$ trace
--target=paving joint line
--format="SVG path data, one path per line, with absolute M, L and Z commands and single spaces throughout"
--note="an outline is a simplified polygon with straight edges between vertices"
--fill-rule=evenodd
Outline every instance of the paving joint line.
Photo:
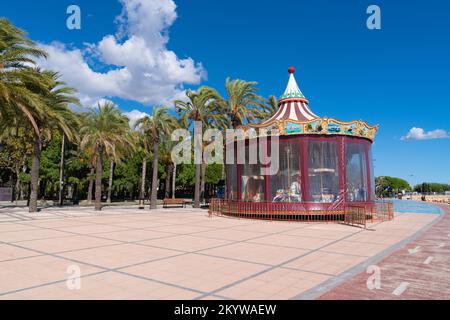
M 293 298 L 295 300 L 311 300 L 315 299 L 337 287 L 337 286 L 354 277 L 365 270 L 369 265 L 373 265 L 378 263 L 403 247 L 417 239 L 432 227 L 443 219 L 445 214 L 440 214 L 439 216 L 408 237 L 390 246 L 377 254 L 366 259 L 366 260 L 339 274 L 335 277 L 324 282 L 300 294 Z

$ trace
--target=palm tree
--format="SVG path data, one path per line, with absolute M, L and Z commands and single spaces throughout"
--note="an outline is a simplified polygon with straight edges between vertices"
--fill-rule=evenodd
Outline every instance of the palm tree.
M 136 130 L 136 134 L 137 148 L 138 152 L 142 157 L 141 181 L 139 191 L 139 208 L 144 210 L 145 198 L 146 179 L 147 173 L 147 162 L 151 155 L 152 143 L 152 138 L 149 134 L 148 130 L 138 123 L 135 123 L 134 129 Z
M 204 128 L 210 127 L 214 125 L 218 125 L 225 121 L 223 115 L 219 109 L 221 98 L 217 91 L 209 87 L 204 86 L 199 88 L 198 91 L 187 90 L 186 95 L 189 100 L 187 101 L 183 101 L 179 100 L 175 101 L 175 106 L 185 128 L 193 126 L 194 122 L 201 122 Z M 203 162 L 203 156 L 202 159 L 202 164 L 195 164 L 195 177 L 194 200 L 194 208 L 200 208 L 201 183 L 202 167 L 206 166 Z
M 263 98 L 257 95 L 257 90 L 255 87 L 258 82 L 249 82 L 238 79 L 232 80 L 227 77 L 225 88 L 226 86 L 227 99 L 222 101 L 223 110 L 230 120 L 232 128 L 236 128 L 247 122 L 253 122 L 262 116 L 262 111 L 259 106 Z
M 172 178 L 175 165 L 171 156 L 171 152 L 175 144 L 171 141 L 166 141 L 165 143 L 160 145 L 160 149 L 159 151 L 161 160 L 164 165 L 166 171 L 165 172 L 165 198 L 169 198 L 170 196 L 170 187 L 171 189 L 170 179 Z
M 118 143 L 115 154 L 108 155 L 110 159 L 110 165 L 108 182 L 107 197 L 107 203 L 110 205 L 111 201 L 113 182 L 114 170 L 116 164 L 120 164 L 125 155 L 129 153 L 134 150 L 135 144 L 135 135 L 133 135 L 129 126 L 129 119 L 122 115 L 122 119 L 121 119 L 124 123 L 124 131 L 127 136 L 127 144 Z
M 275 96 L 271 95 L 268 99 L 263 99 L 263 100 L 260 104 L 261 112 L 262 110 L 261 114 L 258 114 L 258 120 L 262 120 L 261 121 L 269 119 L 271 117 L 278 111 L 279 107 L 279 102 L 277 98 Z
M 147 116 L 140 119 L 136 122 L 136 126 L 141 128 L 151 139 L 153 150 L 153 169 L 151 191 L 150 209 L 157 209 L 158 172 L 159 158 L 159 145 L 164 139 L 164 137 L 169 135 L 177 126 L 176 120 L 168 114 L 167 109 L 163 107 L 158 108 L 154 107 L 151 116 Z
M 87 164 L 89 168 L 88 181 L 87 204 L 92 204 L 95 175 L 95 167 L 97 155 L 95 152 L 95 146 L 87 144 L 82 146 L 80 145 L 78 149 L 78 154 L 77 156 L 82 162 Z M 82 124 L 87 123 L 89 120 L 90 114 L 85 112 L 85 113 L 78 113 L 79 121 Z
M 4 120 L 7 114 L 17 117 L 18 116 L 25 116 L 38 135 L 40 130 L 36 122 L 36 113 L 42 114 L 45 102 L 39 94 L 35 91 L 30 90 L 25 84 L 33 83 L 33 86 L 42 90 L 46 90 L 46 83 L 40 75 L 35 72 L 31 72 L 32 66 L 36 64 L 33 58 L 44 58 L 48 55 L 42 50 L 37 48 L 35 44 L 27 38 L 25 32 L 17 28 L 4 18 L 0 18 L 0 117 Z
M 74 138 L 73 126 L 76 122 L 74 113 L 68 108 L 67 103 L 79 103 L 72 95 L 76 91 L 64 85 L 59 79 L 59 75 L 54 72 L 37 70 L 31 67 L 36 64 L 33 58 L 45 58 L 46 54 L 43 50 L 36 48 L 35 44 L 27 38 L 24 32 L 14 26 L 6 19 L 0 18 L 0 112 L 1 118 L 11 117 L 27 119 L 33 130 L 33 148 L 31 177 L 30 212 L 37 212 L 37 192 L 39 175 L 40 157 L 44 133 L 50 134 L 56 128 L 62 131 L 68 139 Z
M 84 151 L 87 157 L 87 160 L 89 165 L 88 184 L 87 202 L 89 205 L 92 204 L 93 196 L 93 191 L 95 176 L 95 171 L 96 155 L 94 152 L 94 148 L 90 147 L 89 146 L 87 150 L 80 149 Z
M 113 158 L 117 158 L 117 150 L 119 146 L 132 145 L 133 141 L 129 133 L 129 124 L 128 120 L 112 102 L 108 101 L 102 104 L 98 103 L 98 110 L 91 110 L 83 117 L 84 121 L 81 126 L 80 133 L 82 137 L 80 144 L 80 148 L 85 149 L 93 148 L 95 156 L 94 160 L 95 170 L 95 210 L 101 211 L 102 207 L 101 204 L 102 186 L 103 164 L 104 159 L 108 155 Z
M 35 69 L 36 70 L 29 70 L 30 73 L 34 73 L 35 78 L 41 77 L 43 82 L 47 84 L 44 90 L 40 86 L 36 86 L 34 81 L 25 84 L 29 90 L 39 94 L 44 102 L 42 113 L 36 113 L 34 117 L 38 130 L 33 132 L 33 146 L 31 176 L 31 187 L 29 212 L 37 212 L 38 185 L 40 164 L 40 156 L 44 138 L 50 139 L 54 132 L 62 132 L 66 137 L 68 141 L 73 141 L 77 139 L 78 116 L 69 108 L 69 104 L 79 104 L 79 100 L 72 95 L 77 91 L 75 89 L 67 86 L 60 79 L 59 73 L 51 71 Z

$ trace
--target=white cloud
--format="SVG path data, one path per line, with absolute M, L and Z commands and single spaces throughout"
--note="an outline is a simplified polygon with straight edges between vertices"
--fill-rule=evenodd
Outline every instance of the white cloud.
M 175 3 L 171 0 L 120 0 L 123 6 L 123 11 L 116 19 L 119 30 L 116 35 L 109 34 L 104 36 L 97 44 L 87 44 L 82 48 L 70 48 L 62 43 L 40 44 L 49 54 L 49 58 L 39 63 L 41 67 L 60 71 L 67 84 L 78 89 L 81 102 L 86 105 L 91 105 L 100 99 L 116 97 L 146 104 L 166 105 L 171 106 L 173 100 L 184 96 L 183 85 L 188 84 L 199 84 L 206 76 L 206 72 L 201 64 L 190 58 L 180 58 L 165 46 L 169 40 L 168 29 L 173 23 L 177 17 Z M 94 70 L 93 65 L 102 70 L 108 70 L 102 72 Z
M 130 120 L 130 127 L 134 128 L 136 121 L 146 116 L 149 116 L 149 114 L 142 112 L 138 110 L 135 109 L 129 112 L 124 112 L 124 115 L 127 116 Z
M 446 132 L 445 130 L 439 129 L 434 130 L 426 132 L 424 129 L 420 128 L 412 127 L 407 134 L 407 135 L 402 137 L 401 140 L 422 140 L 441 139 L 450 138 L 450 133 Z

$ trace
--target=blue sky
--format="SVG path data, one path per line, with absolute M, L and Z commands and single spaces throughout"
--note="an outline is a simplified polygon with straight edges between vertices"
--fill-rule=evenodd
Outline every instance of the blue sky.
M 108 0 L 96 1 L 74 0 L 8 1 L 1 14 L 29 33 L 30 37 L 51 51 L 52 55 L 44 66 L 62 71 L 67 82 L 79 88 L 85 104 L 92 104 L 100 98 L 112 99 L 125 111 L 137 110 L 149 113 L 152 105 L 164 104 L 183 93 L 183 89 L 205 85 L 213 86 L 223 94 L 226 76 L 257 81 L 261 96 L 282 95 L 288 79 L 287 66 L 296 66 L 296 80 L 316 114 L 346 120 L 361 119 L 381 126 L 373 148 L 377 175 L 390 175 L 402 177 L 414 184 L 423 181 L 450 182 L 450 138 L 416 140 L 422 138 L 444 136 L 450 132 L 450 107 L 447 95 L 450 91 L 450 28 L 449 24 L 450 2 L 441 0 L 375 1 L 356 0 L 340 1 L 261 0 L 257 1 L 232 0 L 222 1 L 198 0 Z M 66 8 L 75 3 L 81 8 L 81 30 L 68 30 L 66 26 Z M 381 8 L 381 30 L 368 30 L 366 8 L 374 3 Z M 412 140 L 401 140 L 413 128 L 422 128 L 425 132 L 415 129 Z M 444 132 L 426 133 L 439 129 Z

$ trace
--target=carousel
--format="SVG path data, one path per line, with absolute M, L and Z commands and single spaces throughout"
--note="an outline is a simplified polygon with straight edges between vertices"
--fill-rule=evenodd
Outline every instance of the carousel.
M 295 70 L 292 67 L 288 69 L 289 79 L 286 90 L 279 100 L 279 108 L 273 116 L 259 124 L 244 125 L 244 132 L 252 130 L 258 132 L 256 138 L 244 137 L 245 159 L 249 158 L 250 145 L 257 142 L 263 136 L 268 142 L 268 149 L 273 148 L 273 136 L 277 137 L 279 160 L 278 171 L 274 174 L 264 174 L 261 163 L 251 164 L 247 160 L 242 164 L 226 165 L 226 186 L 225 199 L 217 199 L 211 205 L 211 212 L 226 215 L 252 218 L 306 220 L 345 220 L 348 212 L 363 212 L 364 217 L 373 219 L 376 212 L 381 209 L 376 202 L 371 148 L 378 126 L 372 126 L 361 120 L 345 122 L 332 118 L 318 116 L 309 108 L 309 102 L 298 87 L 294 74 Z M 234 141 L 235 157 L 240 154 L 237 149 L 238 141 Z

